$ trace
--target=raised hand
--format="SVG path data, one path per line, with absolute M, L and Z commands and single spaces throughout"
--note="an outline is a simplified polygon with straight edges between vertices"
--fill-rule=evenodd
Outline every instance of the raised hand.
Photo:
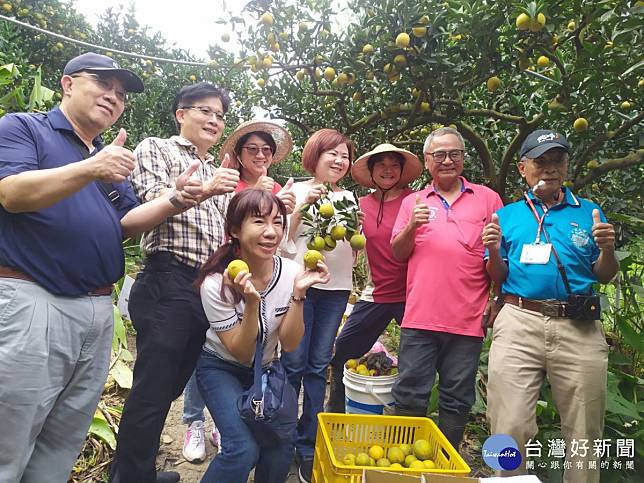
M 318 261 L 315 269 L 307 269 L 299 273 L 294 280 L 294 293 L 304 293 L 312 286 L 316 284 L 325 284 L 329 282 L 330 276 L 328 268 L 322 261 Z
M 294 180 L 291 176 L 282 188 L 276 195 L 285 204 L 288 214 L 293 213 L 295 206 L 295 194 L 292 188 Z
M 101 181 L 109 183 L 116 183 L 124 181 L 130 174 L 135 166 L 135 159 L 133 153 L 129 150 L 123 147 L 127 137 L 126 129 L 121 128 L 118 134 L 111 144 L 106 146 L 95 155 L 88 158 L 94 178 Z
M 187 207 L 192 207 L 199 203 L 203 190 L 203 186 L 201 180 L 192 176 L 198 169 L 201 165 L 201 161 L 194 160 L 190 165 L 177 179 L 175 183 L 176 192 L 175 190 L 177 199 Z
M 318 184 L 312 186 L 307 194 L 305 198 L 305 203 L 309 204 L 313 204 L 317 202 L 323 194 L 325 194 L 327 191 L 326 187 L 322 184 Z
M 209 196 L 225 194 L 234 191 L 240 179 L 239 172 L 231 167 L 232 165 L 229 154 L 226 153 L 220 167 L 216 169 L 215 174 L 211 179 L 206 182 L 204 191 Z
M 490 223 L 485 226 L 482 232 L 482 241 L 484 246 L 490 250 L 494 250 L 498 251 L 500 248 L 502 235 L 501 228 L 499 224 L 499 217 L 495 212 L 491 217 Z
M 267 175 L 267 169 L 264 165 L 262 168 L 262 176 L 261 174 L 254 186 L 255 188 L 262 189 L 271 193 L 273 189 L 275 183 L 273 179 Z
M 409 223 L 413 228 L 417 228 L 424 224 L 427 224 L 429 221 L 429 206 L 421 201 L 420 195 L 416 195 L 416 199 L 415 203 Z
M 229 287 L 238 292 L 246 302 L 254 301 L 259 303 L 261 297 L 251 281 L 252 274 L 250 272 L 240 271 L 237 275 L 234 280 L 231 280 L 226 268 L 223 273 L 223 281 L 224 285 Z
M 592 233 L 595 243 L 600 250 L 614 250 L 615 242 L 615 231 L 613 225 L 601 221 L 599 210 L 594 209 L 592 213 L 593 222 L 592 229 Z

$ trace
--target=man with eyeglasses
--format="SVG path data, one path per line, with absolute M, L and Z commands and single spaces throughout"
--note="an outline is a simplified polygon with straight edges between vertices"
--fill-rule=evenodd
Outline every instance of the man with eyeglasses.
M 462 176 L 465 150 L 463 138 L 457 130 L 446 127 L 431 132 L 424 145 L 425 166 L 433 179 L 429 187 L 407 197 L 402 203 L 392 234 L 392 250 L 396 259 L 408 261 L 406 308 L 402 323 L 399 357 L 399 375 L 392 391 L 395 401 L 396 415 L 425 416 L 436 372 L 439 376 L 439 428 L 458 451 L 470 410 L 475 400 L 475 380 L 484 333 L 482 325 L 489 316 L 488 296 L 490 285 L 483 261 L 484 249 L 481 239 L 482 229 L 502 203 L 498 194 L 487 187 L 469 182 Z
M 126 178 L 134 167 L 134 155 L 123 146 L 127 134 L 122 128 L 113 143 L 104 147 L 100 135 L 114 124 L 123 113 L 126 92 L 143 92 L 143 83 L 133 72 L 120 68 L 112 58 L 89 52 L 68 61 L 61 79 L 62 100 L 59 106 L 44 114 L 8 114 L 0 119 L 0 422 L 0 482 L 29 482 L 66 483 L 91 423 L 107 375 L 113 334 L 112 286 L 124 273 L 123 239 L 149 229 L 179 211 L 170 201 L 173 196 L 187 207 L 195 204 L 202 187 L 185 173 L 176 173 L 174 189 L 151 203 L 140 207 Z
M 618 271 L 619 265 L 615 255 L 615 231 L 596 203 L 578 197 L 562 183 L 567 177 L 570 146 L 565 136 L 550 129 L 535 130 L 527 136 L 519 151 L 518 171 L 528 186 L 523 198 L 501 209 L 484 228 L 482 239 L 488 251 L 487 269 L 494 282 L 502 287 L 501 310 L 494 326 L 494 336 L 489 355 L 489 370 L 487 415 L 492 432 L 513 436 L 522 457 L 516 468 L 501 472 L 503 476 L 526 473 L 525 447 L 529 440 L 537 435 L 536 405 L 545 376 L 549 381 L 553 398 L 560 415 L 566 461 L 563 482 L 590 483 L 601 481 L 597 455 L 583 443 L 602 439 L 606 403 L 608 346 L 600 319 L 600 303 L 592 288 L 595 283 L 608 283 Z M 570 444 L 575 441 L 580 442 L 577 448 Z
M 209 151 L 223 135 L 225 117 L 230 101 L 227 92 L 209 83 L 200 83 L 183 87 L 174 98 L 173 111 L 179 134 L 166 139 L 151 137 L 142 141 L 135 150 L 136 165 L 132 174 L 132 184 L 139 199 L 145 204 L 150 203 L 173 189 L 173 181 L 178 173 L 191 169 L 194 177 L 203 183 L 203 193 L 196 207 L 167 220 L 143 235 L 141 246 L 146 258 L 144 268 L 138 275 L 131 291 L 129 302 L 129 312 L 137 332 L 137 357 L 134 368 L 133 386 L 126 400 L 119 429 L 117 451 L 111 470 L 110 482 L 145 483 L 179 481 L 177 472 L 155 473 L 155 462 L 162 430 L 172 401 L 180 395 L 193 372 L 209 326 L 198 291 L 193 284 L 201 266 L 214 251 L 225 242 L 224 222 L 228 204 L 239 181 L 239 172 L 229 168 L 230 160 L 226 155 L 219 167 Z M 175 200 L 177 207 L 182 208 L 181 200 Z

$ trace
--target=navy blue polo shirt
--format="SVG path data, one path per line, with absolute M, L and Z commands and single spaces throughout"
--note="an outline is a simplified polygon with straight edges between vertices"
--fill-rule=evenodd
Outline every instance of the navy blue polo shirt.
M 129 182 L 114 184 L 120 196 L 114 206 L 96 183 L 90 183 L 79 191 L 47 208 L 34 212 L 11 214 L 0 205 L 0 265 L 17 269 L 29 275 L 50 292 L 57 295 L 78 296 L 115 282 L 124 274 L 124 260 L 120 219 L 138 203 Z M 88 157 L 89 150 L 76 135 L 71 125 L 60 109 L 56 108 L 45 114 L 8 114 L 0 119 L 0 179 L 26 171 L 61 167 Z M 98 150 L 102 147 L 100 138 L 96 138 L 93 143 Z
M 508 263 L 508 275 L 502 287 L 502 292 L 530 299 L 541 300 L 551 299 L 566 300 L 568 295 L 552 251 L 547 264 L 525 264 L 520 262 L 523 245 L 535 242 L 538 224 L 526 200 L 523 199 L 502 208 L 497 212 L 502 233 L 500 254 Z M 565 196 L 563 202 L 548 209 L 544 219 L 544 227 L 564 266 L 573 294 L 592 294 L 592 286 L 597 280 L 592 268 L 600 252 L 594 241 L 592 234 L 592 210 L 599 209 L 602 222 L 607 220 L 598 205 L 590 201 L 576 197 L 569 189 L 563 187 Z M 540 217 L 544 213 L 541 201 L 531 193 L 529 194 Z M 545 243 L 543 233 L 540 240 Z

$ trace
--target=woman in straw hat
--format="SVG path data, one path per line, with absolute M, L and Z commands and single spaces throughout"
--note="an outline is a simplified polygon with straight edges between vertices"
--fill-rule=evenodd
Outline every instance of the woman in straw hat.
M 220 153 L 222 160 L 227 153 L 231 159 L 232 167 L 240 171 L 240 179 L 235 192 L 251 187 L 264 189 L 277 195 L 285 204 L 289 213 L 292 212 L 294 204 L 294 196 L 291 190 L 292 178 L 282 187 L 267 174 L 271 165 L 278 163 L 287 157 L 292 148 L 292 140 L 290 134 L 285 128 L 270 120 L 252 120 L 240 124 L 224 143 Z
M 296 454 L 300 480 L 304 482 L 310 482 L 317 425 L 317 414 L 323 410 L 326 386 L 326 370 L 331 359 L 334 340 L 352 288 L 352 263 L 353 255 L 350 243 L 341 239 L 332 251 L 325 252 L 325 261 L 331 276 L 330 282 L 324 285 L 316 285 L 308 289 L 304 305 L 305 334 L 296 351 L 282 354 L 282 361 L 291 383 L 298 393 L 303 385 L 304 399 L 302 414 L 299 421 Z M 353 143 L 344 134 L 332 129 L 323 129 L 314 133 L 305 144 L 302 155 L 302 166 L 313 175 L 313 179 L 293 184 L 296 197 L 296 206 L 289 220 L 288 244 L 282 247 L 282 255 L 290 257 L 302 264 L 307 247 L 307 239 L 302 235 L 307 228 L 302 223 L 301 208 L 306 204 L 314 204 L 327 190 L 324 185 L 332 187 L 328 195 L 332 202 L 345 198 L 356 204 L 353 193 L 338 186 L 338 182 L 348 173 L 354 153 Z
M 366 249 L 370 279 L 335 342 L 335 354 L 331 362 L 332 372 L 330 395 L 327 407 L 328 412 L 345 412 L 345 389 L 342 381 L 344 365 L 348 359 L 360 357 L 369 350 L 393 318 L 400 325 L 404 311 L 407 263 L 396 260 L 393 255 L 390 242 L 392 231 L 402 200 L 413 192 L 407 185 L 422 173 L 422 165 L 417 156 L 410 152 L 390 144 L 381 144 L 356 160 L 351 171 L 353 179 L 362 186 L 375 189 L 374 192 L 359 199 L 360 208 L 365 215 L 363 230 L 367 240 Z M 355 407 L 351 412 L 359 412 Z

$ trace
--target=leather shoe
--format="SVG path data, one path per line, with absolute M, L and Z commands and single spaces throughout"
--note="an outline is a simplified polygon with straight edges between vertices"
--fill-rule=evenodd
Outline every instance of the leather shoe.
M 157 471 L 156 480 L 157 483 L 176 483 L 180 481 L 180 475 L 178 472 L 170 471 L 162 471 L 158 472 Z

